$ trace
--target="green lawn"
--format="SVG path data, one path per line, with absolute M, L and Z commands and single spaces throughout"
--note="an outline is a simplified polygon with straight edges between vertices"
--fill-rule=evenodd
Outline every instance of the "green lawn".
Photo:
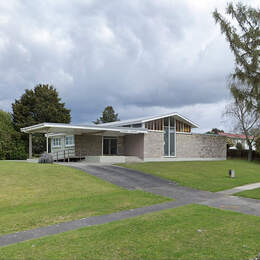
M 260 188 L 255 189 L 246 191 L 243 191 L 235 194 L 233 195 L 244 197 L 256 199 L 260 199 Z
M 119 164 L 122 166 L 140 171 L 174 181 L 181 185 L 203 190 L 215 192 L 251 183 L 260 182 L 260 162 L 250 162 L 243 160 L 227 160 L 223 161 L 179 162 L 159 162 L 139 163 Z M 228 178 L 228 170 L 233 168 L 236 172 L 236 178 L 232 179 Z
M 129 191 L 99 179 L 79 170 L 63 166 L 55 165 L 0 161 L 0 235 L 33 228 L 90 216 L 106 214 L 118 211 L 130 209 L 168 201 L 169 199 L 141 191 Z
M 251 259 L 257 256 L 260 251 L 260 222 L 259 217 L 251 216 L 212 208 L 200 205 L 189 205 L 182 207 L 158 212 L 130 219 L 114 222 L 107 224 L 85 228 L 35 240 L 25 242 L 0 248 L 0 259 L 180 259 L 184 260 L 197 259 Z

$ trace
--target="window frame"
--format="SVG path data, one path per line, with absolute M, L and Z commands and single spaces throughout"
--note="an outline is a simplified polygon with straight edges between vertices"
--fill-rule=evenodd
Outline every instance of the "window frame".
M 65 136 L 65 141 L 64 139 L 65 147 L 70 147 L 75 146 L 74 135 L 68 135 L 70 136 Z M 71 138 L 72 142 L 68 144 L 67 142 L 68 138 Z
M 61 146 L 61 137 L 53 137 L 52 140 L 52 147 L 55 148 L 60 148 Z M 59 141 L 56 143 L 56 142 L 58 139 Z

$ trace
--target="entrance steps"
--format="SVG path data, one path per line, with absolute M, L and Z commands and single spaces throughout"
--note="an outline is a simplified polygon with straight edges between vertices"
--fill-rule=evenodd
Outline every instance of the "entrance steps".
M 90 163 L 103 163 L 105 164 L 122 163 L 141 162 L 143 162 L 143 160 L 138 157 L 134 156 L 86 156 L 84 161 Z

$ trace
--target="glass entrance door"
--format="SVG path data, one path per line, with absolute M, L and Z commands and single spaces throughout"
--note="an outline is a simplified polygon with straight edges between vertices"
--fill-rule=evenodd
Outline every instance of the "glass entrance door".
M 104 137 L 103 142 L 103 154 L 106 155 L 116 155 L 117 153 L 117 138 L 115 137 Z
M 169 117 L 164 119 L 164 156 L 175 156 L 176 154 L 175 148 L 176 146 L 176 134 L 175 121 L 173 117 Z

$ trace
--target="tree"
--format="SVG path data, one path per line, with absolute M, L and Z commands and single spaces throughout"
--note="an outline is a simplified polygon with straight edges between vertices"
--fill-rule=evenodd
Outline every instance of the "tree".
M 105 123 L 118 121 L 120 120 L 117 113 L 116 114 L 112 106 L 107 106 L 102 113 L 102 116 L 98 119 L 95 121 L 92 122 L 96 124 Z
M 260 9 L 250 7 L 241 3 L 233 4 L 234 3 L 229 3 L 226 9 L 226 17 L 220 14 L 216 9 L 213 14 L 215 21 L 220 25 L 221 31 L 226 37 L 227 41 L 229 42 L 230 48 L 235 57 L 235 70 L 231 76 L 231 81 L 229 85 L 234 100 L 231 105 L 227 108 L 227 114 L 236 120 L 236 127 L 240 129 L 241 132 L 245 134 L 249 148 L 248 160 L 252 160 L 252 145 L 255 138 L 255 125 L 259 125 L 260 103 L 260 71 L 259 67 L 260 59 Z M 250 138 L 251 135 L 254 138 Z
M 20 131 L 20 128 L 45 122 L 66 123 L 70 123 L 71 118 L 69 109 L 65 108 L 65 103 L 62 103 L 57 91 L 53 86 L 40 84 L 30 90 L 26 89 L 24 93 L 19 100 L 14 100 L 16 101 L 12 104 L 13 114 L 13 122 L 16 130 Z M 42 153 L 45 149 L 45 139 L 42 135 L 38 134 L 33 136 L 34 149 L 34 153 L 38 154 Z M 23 138 L 27 140 L 28 136 L 23 134 Z
M 229 43 L 231 50 L 235 56 L 235 70 L 232 76 L 233 80 L 243 84 L 237 84 L 237 94 L 240 95 L 250 96 L 257 100 L 255 109 L 260 111 L 260 68 L 259 70 L 260 56 L 260 9 L 250 7 L 241 3 L 233 4 L 234 3 L 229 3 L 226 9 L 226 15 L 232 18 L 230 22 L 227 17 L 223 17 L 216 9 L 213 14 L 215 21 L 220 25 L 221 31 L 226 37 L 226 38 Z M 248 103 L 252 101 L 247 99 Z M 248 87 L 245 89 L 242 87 Z
M 233 138 L 227 137 L 227 149 L 229 149 L 229 148 L 234 146 L 235 144 L 233 140 L 231 139 Z
M 256 139 L 255 143 L 256 149 L 256 150 L 260 155 L 260 134 Z
M 11 114 L 6 112 L 2 110 L 0 110 L 0 159 L 26 159 L 27 155 L 25 151 L 25 145 L 23 141 L 21 139 L 21 134 L 15 130 L 12 121 Z
M 237 150 L 241 151 L 245 149 L 244 148 L 241 142 L 237 142 L 236 146 Z
M 243 98 L 240 98 L 235 95 L 233 95 L 233 102 L 226 107 L 226 111 L 225 115 L 228 117 L 232 118 L 234 120 L 235 130 L 236 131 L 243 132 L 246 137 L 246 141 L 249 147 L 248 160 L 251 161 L 252 159 L 253 144 L 255 140 L 259 133 L 258 130 L 260 127 L 260 114 L 255 110 L 248 106 L 248 101 Z
M 212 128 L 212 130 L 205 133 L 210 134 L 216 134 L 216 135 L 220 133 L 224 133 L 224 130 L 221 130 L 217 128 Z

